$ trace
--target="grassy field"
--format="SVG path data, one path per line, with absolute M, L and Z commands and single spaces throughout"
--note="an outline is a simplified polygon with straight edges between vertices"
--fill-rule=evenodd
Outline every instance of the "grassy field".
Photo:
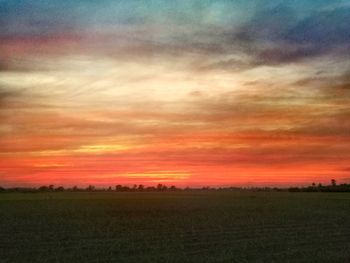
M 325 262 L 350 262 L 350 193 L 325 193 L 201 192 L 163 192 L 161 193 L 59 193 L 47 194 L 42 193 L 30 194 L 0 194 L 0 262 L 172 262 Z

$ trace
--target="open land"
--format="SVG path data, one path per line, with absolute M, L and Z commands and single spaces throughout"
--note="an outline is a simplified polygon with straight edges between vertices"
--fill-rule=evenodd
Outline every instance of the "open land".
M 350 262 L 350 193 L 306 193 L 227 191 L 222 192 L 200 191 L 182 191 L 177 192 L 85 193 L 0 193 L 0 250 L 1 262 L 165 262 Z

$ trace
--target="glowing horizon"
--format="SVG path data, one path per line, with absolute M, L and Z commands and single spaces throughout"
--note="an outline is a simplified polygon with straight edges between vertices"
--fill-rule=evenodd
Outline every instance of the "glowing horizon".
M 65 186 L 80 185 L 112 186 L 118 184 L 138 184 L 153 185 L 159 182 L 181 186 L 280 186 L 327 183 L 333 178 L 340 182 L 350 182 L 350 71 L 349 63 L 350 33 L 350 2 L 345 0 L 302 1 L 231 1 L 97 1 L 27 1 L 0 1 L 0 186 L 7 186 L 52 184 Z

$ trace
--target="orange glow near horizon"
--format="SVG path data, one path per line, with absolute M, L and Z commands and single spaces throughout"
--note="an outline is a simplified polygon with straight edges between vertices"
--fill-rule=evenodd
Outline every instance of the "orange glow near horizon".
M 19 141 L 18 147 L 13 140 L 8 151 L 3 153 L 1 158 L 2 184 L 6 186 L 23 185 L 35 186 L 47 184 L 51 184 L 67 186 L 91 184 L 104 187 L 119 184 L 139 184 L 152 185 L 160 183 L 185 187 L 186 186 L 276 186 L 303 185 L 312 182 L 327 183 L 332 177 L 342 182 L 347 180 L 347 171 L 339 168 L 347 166 L 347 161 L 336 158 L 331 158 L 327 154 L 327 149 L 333 149 L 338 152 L 347 150 L 341 138 L 292 135 L 276 135 L 270 137 L 269 132 L 264 132 L 260 134 L 224 133 L 216 132 L 194 134 L 142 136 L 143 142 L 138 137 L 132 147 L 131 138 L 123 140 L 130 141 L 126 145 L 116 144 L 117 138 L 109 138 L 111 145 L 103 144 L 87 145 L 83 142 L 79 145 L 72 147 L 71 139 L 57 139 L 54 146 L 47 142 L 33 139 Z M 68 146 L 62 146 L 65 141 Z M 122 138 L 117 139 L 122 142 Z M 331 148 L 328 143 L 332 144 Z

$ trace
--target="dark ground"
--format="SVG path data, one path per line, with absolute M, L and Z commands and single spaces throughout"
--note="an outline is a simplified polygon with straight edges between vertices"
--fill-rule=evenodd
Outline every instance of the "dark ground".
M 23 194 L 10 193 L 0 194 L 0 262 L 173 262 L 337 262 L 350 262 L 350 193 L 303 193 L 271 192 L 200 192 L 120 193 L 45 193 Z

